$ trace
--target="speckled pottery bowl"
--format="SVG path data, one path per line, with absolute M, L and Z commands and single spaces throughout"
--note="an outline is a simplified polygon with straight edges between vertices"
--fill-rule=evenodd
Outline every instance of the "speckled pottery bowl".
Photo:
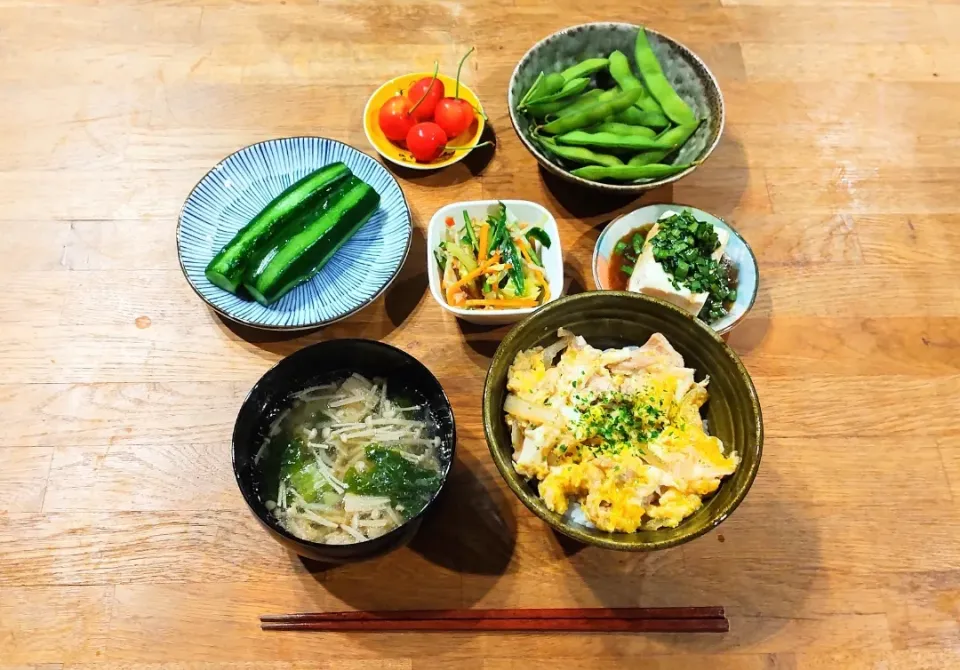
M 511 121 L 522 142 L 544 169 L 564 179 L 590 188 L 613 193 L 641 193 L 681 179 L 695 170 L 696 166 L 669 177 L 638 184 L 619 184 L 595 182 L 571 174 L 558 159 L 545 153 L 532 141 L 529 122 L 516 110 L 517 104 L 541 71 L 547 74 L 561 71 L 587 58 L 606 57 L 614 50 L 619 50 L 628 56 L 633 72 L 637 72 L 633 53 L 640 25 L 604 22 L 578 25 L 566 28 L 540 41 L 527 52 L 515 68 L 509 84 L 508 103 Z M 679 151 L 665 161 L 671 164 L 702 162 L 709 156 L 719 141 L 725 122 L 724 103 L 717 81 L 703 61 L 685 46 L 647 27 L 650 43 L 668 80 L 680 96 L 703 121 L 698 129 Z
M 581 542 L 610 549 L 630 551 L 651 551 L 675 546 L 693 539 L 716 527 L 731 514 L 747 494 L 757 474 L 762 454 L 763 422 L 757 393 L 749 374 L 738 357 L 711 328 L 676 306 L 645 295 L 616 291 L 598 291 L 564 297 L 541 308 L 510 331 L 500 344 L 490 364 L 483 394 L 483 424 L 489 449 L 499 471 L 510 488 L 532 512 L 556 530 Z M 717 492 L 705 498 L 700 508 L 676 527 L 625 533 L 611 533 L 584 525 L 550 510 L 538 495 L 536 485 L 517 473 L 513 466 L 511 437 L 503 413 L 509 367 L 518 353 L 536 346 L 548 346 L 557 341 L 558 328 L 564 328 L 585 338 L 592 346 L 603 348 L 641 345 L 655 332 L 662 333 L 683 357 L 687 366 L 694 369 L 698 381 L 709 375 L 709 399 L 704 408 L 710 432 L 741 457 L 737 471 L 723 480 Z

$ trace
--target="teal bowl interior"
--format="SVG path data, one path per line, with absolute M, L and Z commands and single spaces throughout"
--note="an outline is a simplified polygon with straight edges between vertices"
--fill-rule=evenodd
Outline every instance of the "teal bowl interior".
M 614 192 L 642 192 L 675 181 L 692 172 L 695 166 L 673 176 L 641 184 L 618 184 L 594 182 L 572 175 L 558 159 L 541 151 L 532 140 L 529 121 L 515 109 L 517 104 L 541 71 L 547 74 L 561 71 L 587 58 L 606 57 L 614 50 L 620 50 L 629 58 L 633 72 L 638 73 L 633 51 L 640 25 L 604 22 L 584 24 L 566 28 L 540 41 L 527 52 L 516 67 L 509 82 L 508 105 L 511 121 L 522 142 L 544 168 L 562 178 L 591 188 Z M 685 46 L 666 36 L 647 28 L 650 43 L 666 76 L 679 95 L 703 121 L 698 129 L 679 151 L 664 162 L 675 164 L 706 160 L 719 141 L 724 125 L 724 104 L 717 81 L 704 62 Z
M 682 310 L 660 300 L 628 292 L 604 291 L 585 293 L 563 298 L 542 308 L 515 327 L 504 339 L 496 351 L 488 372 L 483 395 L 483 417 L 485 434 L 491 454 L 502 476 L 529 509 L 555 529 L 585 543 L 618 550 L 645 551 L 666 548 L 691 540 L 721 523 L 743 500 L 756 476 L 762 453 L 763 431 L 761 411 L 755 388 L 749 375 L 738 357 L 714 331 Z M 687 366 L 695 369 L 697 381 L 709 374 L 709 400 L 705 408 L 710 432 L 739 454 L 741 462 L 735 473 L 723 481 L 717 492 L 704 500 L 703 506 L 676 528 L 632 533 L 609 533 L 577 524 L 549 510 L 537 494 L 536 485 L 527 481 L 513 469 L 511 438 L 503 414 L 508 369 L 518 352 L 537 346 L 547 346 L 557 340 L 557 330 L 561 327 L 583 337 L 593 346 L 601 348 L 641 345 L 655 332 L 661 332 L 684 358 Z

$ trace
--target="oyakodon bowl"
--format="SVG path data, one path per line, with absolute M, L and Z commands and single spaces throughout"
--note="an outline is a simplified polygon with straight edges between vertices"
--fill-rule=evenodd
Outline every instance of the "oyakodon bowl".
M 380 342 L 361 339 L 339 339 L 317 343 L 284 358 L 256 383 L 241 406 L 235 425 L 232 444 L 234 473 L 243 497 L 260 522 L 278 542 L 298 554 L 316 560 L 334 563 L 352 562 L 381 555 L 406 544 L 418 530 L 424 516 L 437 501 L 451 470 L 456 444 L 456 432 L 453 411 L 440 383 L 424 365 L 402 350 Z M 299 538 L 285 529 L 265 506 L 266 499 L 275 494 L 279 480 L 279 458 L 266 454 L 258 464 L 253 462 L 271 424 L 282 411 L 289 406 L 292 394 L 307 388 L 352 374 L 357 373 L 370 379 L 384 378 L 389 390 L 415 398 L 426 405 L 440 439 L 441 485 L 433 497 L 419 513 L 395 529 L 381 536 L 362 542 L 341 545 L 317 543 Z
M 483 418 L 485 434 L 492 457 L 509 487 L 531 511 L 559 532 L 585 543 L 611 549 L 631 551 L 648 551 L 667 548 L 692 540 L 720 524 L 743 500 L 756 477 L 762 454 L 763 430 L 761 410 L 755 388 L 749 374 L 738 357 L 711 328 L 677 307 L 644 295 L 618 291 L 598 291 L 566 297 L 545 306 L 516 326 L 501 342 L 490 365 L 483 393 Z M 610 533 L 580 524 L 549 510 L 538 494 L 535 482 L 529 482 L 515 471 L 512 458 L 513 450 L 503 411 L 509 367 L 518 353 L 536 346 L 547 346 L 557 341 L 559 327 L 584 337 L 593 347 L 604 348 L 641 345 L 655 332 L 661 332 L 683 357 L 687 367 L 693 368 L 698 381 L 709 375 L 709 399 L 705 407 L 710 432 L 741 457 L 737 471 L 723 480 L 718 490 L 704 500 L 703 506 L 674 529 L 643 530 L 632 533 Z
M 656 55 L 664 74 L 677 93 L 690 107 L 701 121 L 699 128 L 681 148 L 664 162 L 670 164 L 696 163 L 681 173 L 639 184 L 591 181 L 571 174 L 569 170 L 579 165 L 565 165 L 553 155 L 545 153 L 532 139 L 531 124 L 517 109 L 517 105 L 541 71 L 547 74 L 561 71 L 585 59 L 609 56 L 612 51 L 619 50 L 628 56 L 633 72 L 638 74 L 634 55 L 636 38 L 641 26 L 626 23 L 598 22 L 567 27 L 545 38 L 530 48 L 514 69 L 508 87 L 508 108 L 512 124 L 521 141 L 544 169 L 561 178 L 592 189 L 614 193 L 641 193 L 676 181 L 693 172 L 699 164 L 707 159 L 719 142 L 725 122 L 724 102 L 716 79 L 705 63 L 686 46 L 650 28 L 646 28 L 651 46 Z

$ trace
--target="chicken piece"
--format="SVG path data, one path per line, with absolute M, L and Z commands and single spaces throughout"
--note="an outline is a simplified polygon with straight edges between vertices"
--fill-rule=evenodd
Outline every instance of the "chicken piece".
M 585 388 L 591 391 L 599 393 L 615 391 L 616 385 L 609 375 L 595 374 L 586 381 Z
M 536 428 L 525 431 L 520 452 L 514 451 L 515 469 L 522 476 L 542 478 L 546 477 L 550 471 L 547 459 L 549 453 L 557 443 L 561 433 L 556 427 L 548 425 L 542 425 Z
M 653 530 L 660 528 L 675 528 L 686 518 L 702 506 L 701 498 L 695 494 L 685 494 L 675 489 L 669 489 L 662 493 L 657 502 L 646 506 L 645 513 L 649 518 L 643 525 L 644 529 Z
M 629 352 L 629 356 L 620 360 L 613 356 L 609 356 L 612 361 L 606 364 L 614 374 L 626 374 L 647 372 L 664 371 L 684 368 L 684 361 L 682 357 L 662 334 L 654 333 L 644 345 Z

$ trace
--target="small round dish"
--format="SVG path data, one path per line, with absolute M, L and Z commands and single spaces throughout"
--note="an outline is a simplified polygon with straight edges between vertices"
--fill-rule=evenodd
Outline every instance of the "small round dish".
M 347 317 L 373 302 L 392 283 L 407 256 L 412 238 L 412 216 L 399 184 L 386 168 L 369 156 L 339 141 L 317 137 L 292 137 L 261 142 L 236 151 L 212 168 L 189 194 L 181 210 L 176 234 L 179 262 L 186 279 L 197 295 L 221 316 L 243 325 L 264 330 L 291 331 L 314 329 Z M 203 273 L 208 263 L 233 235 L 285 188 L 311 171 L 337 161 L 343 161 L 355 175 L 373 187 L 382 198 L 378 210 L 311 280 L 297 287 L 269 307 L 238 297 L 212 284 Z
M 596 291 L 565 297 L 540 309 L 511 330 L 498 346 L 490 365 L 484 386 L 482 412 L 485 436 L 495 464 L 507 484 L 528 509 L 554 529 L 583 543 L 621 551 L 649 551 L 663 549 L 685 543 L 715 528 L 727 518 L 745 498 L 757 474 L 762 456 L 763 423 L 760 405 L 751 377 L 739 358 L 713 330 L 681 309 L 666 302 L 637 293 Z M 654 332 L 662 333 L 683 357 L 686 365 L 694 370 L 697 381 L 710 376 L 709 397 L 705 410 L 711 433 L 740 456 L 741 462 L 734 473 L 722 481 L 718 490 L 703 500 L 703 506 L 675 527 L 624 533 L 605 532 L 573 521 L 569 515 L 560 515 L 550 510 L 539 495 L 536 484 L 528 481 L 515 470 L 510 432 L 503 412 L 509 368 L 519 352 L 538 346 L 548 346 L 557 341 L 559 327 L 584 337 L 593 347 L 604 348 L 643 344 Z
M 739 324 L 752 308 L 757 297 L 759 284 L 759 271 L 756 257 L 746 240 L 731 226 L 721 219 L 697 208 L 675 204 L 656 204 L 640 208 L 611 221 L 603 230 L 595 246 L 592 263 L 594 280 L 598 290 L 609 290 L 609 261 L 616 243 L 631 231 L 658 220 L 669 211 L 689 210 L 699 220 L 707 221 L 730 234 L 724 255 L 736 266 L 738 275 L 737 298 L 725 317 L 709 325 L 720 334 L 726 334 Z
M 457 202 L 443 207 L 435 213 L 428 225 L 427 258 L 429 284 L 432 297 L 446 311 L 465 321 L 480 325 L 501 325 L 514 323 L 544 306 L 491 311 L 471 310 L 449 305 L 443 295 L 441 284 L 441 272 L 434 254 L 442 239 L 446 228 L 446 219 L 450 217 L 459 222 L 465 209 L 472 217 L 484 220 L 492 209 L 502 202 L 519 221 L 536 225 L 544 229 L 551 240 L 551 247 L 543 250 L 543 262 L 551 297 L 543 304 L 548 304 L 561 296 L 564 283 L 564 276 L 561 243 L 556 221 L 547 209 L 537 203 L 521 200 L 483 200 L 481 201 Z
M 235 477 L 243 497 L 253 513 L 274 539 L 297 554 L 320 561 L 340 563 L 357 561 L 384 554 L 407 543 L 418 530 L 424 516 L 436 503 L 452 468 L 456 444 L 456 431 L 453 411 L 440 383 L 424 365 L 402 350 L 380 342 L 360 339 L 340 339 L 317 343 L 285 358 L 260 378 L 242 404 L 234 427 L 232 443 L 232 460 Z M 255 458 L 272 422 L 288 405 L 292 393 L 355 372 L 370 378 L 386 378 L 389 389 L 415 397 L 428 406 L 441 440 L 440 456 L 443 480 L 440 487 L 421 512 L 390 532 L 367 541 L 342 545 L 317 543 L 301 539 L 287 531 L 266 508 L 264 496 L 275 494 L 279 475 L 279 459 L 272 459 L 268 453 L 257 465 Z
M 546 37 L 529 49 L 514 69 L 508 88 L 508 109 L 513 127 L 523 144 L 545 170 L 563 179 L 591 189 L 618 194 L 639 194 L 676 181 L 692 173 L 698 165 L 707 159 L 718 143 L 725 123 L 724 102 L 716 79 L 705 63 L 686 46 L 650 28 L 646 28 L 650 43 L 670 84 L 702 121 L 698 129 L 668 163 L 672 164 L 697 163 L 688 169 L 672 176 L 638 184 L 621 184 L 592 181 L 573 175 L 553 157 L 545 155 L 532 139 L 529 125 L 516 110 L 517 104 L 541 71 L 547 73 L 558 72 L 587 58 L 606 57 L 614 50 L 623 51 L 634 65 L 635 42 L 641 26 L 626 23 L 598 22 L 571 26 Z
M 387 82 L 375 91 L 366 104 L 363 115 L 364 129 L 367 138 L 373 148 L 385 159 L 399 166 L 417 170 L 434 170 L 451 165 L 463 159 L 472 149 L 447 151 L 436 160 L 429 163 L 418 163 L 407 150 L 394 143 L 385 136 L 379 125 L 378 119 L 380 107 L 391 97 L 401 92 L 405 93 L 415 82 L 425 77 L 433 77 L 433 72 L 404 74 Z M 448 141 L 448 146 L 457 146 L 471 147 L 479 142 L 485 128 L 485 121 L 482 114 L 477 114 L 475 123 L 459 136 Z M 461 82 L 460 87 L 460 97 L 466 100 L 478 111 L 483 109 L 475 93 Z M 453 96 L 457 80 L 439 73 L 436 78 L 444 84 L 446 97 Z

